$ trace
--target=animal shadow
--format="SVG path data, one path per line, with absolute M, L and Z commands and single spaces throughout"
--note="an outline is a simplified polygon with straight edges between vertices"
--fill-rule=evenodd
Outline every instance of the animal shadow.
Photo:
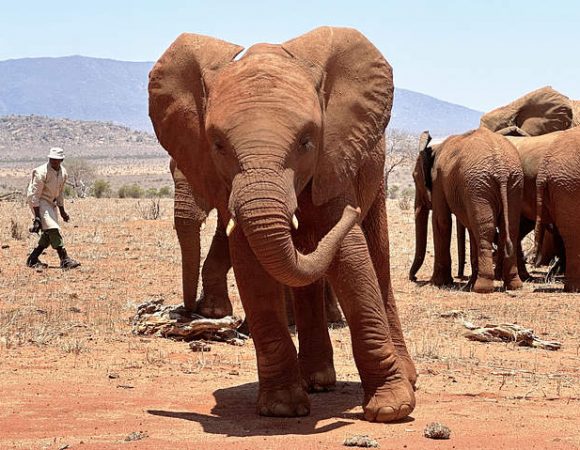
M 354 407 L 361 405 L 363 393 L 360 383 L 350 382 L 338 382 L 336 388 L 331 392 L 315 394 L 310 394 L 311 406 L 311 412 L 309 416 L 296 418 L 284 418 L 262 417 L 256 413 L 255 406 L 258 390 L 258 383 L 254 382 L 237 386 L 219 389 L 213 393 L 217 404 L 212 408 L 211 415 L 182 411 L 148 410 L 148 414 L 176 419 L 198 422 L 203 428 L 206 433 L 240 437 L 296 434 L 303 435 L 310 435 L 323 433 L 349 425 L 351 420 L 363 420 L 362 413 L 350 412 Z M 333 418 L 337 419 L 332 423 L 317 427 L 317 422 Z

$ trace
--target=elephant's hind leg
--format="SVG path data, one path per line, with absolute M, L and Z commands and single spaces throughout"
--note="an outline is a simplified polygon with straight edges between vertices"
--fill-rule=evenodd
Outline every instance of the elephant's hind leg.
M 312 392 L 326 391 L 334 387 L 336 383 L 336 375 L 333 363 L 333 351 L 328 330 L 324 302 L 324 288 L 325 281 L 320 280 L 311 285 L 293 289 L 294 299 L 295 319 L 298 333 L 299 345 L 299 354 L 298 358 L 302 378 L 308 390 Z
M 364 393 L 363 409 L 365 420 L 381 422 L 389 422 L 401 419 L 409 415 L 415 407 L 415 397 L 412 387 L 404 373 L 389 331 L 389 327 L 378 281 L 371 259 L 364 234 L 359 226 L 355 226 L 349 233 L 343 242 L 329 272 L 329 278 L 349 325 L 355 362 L 359 372 Z
M 197 305 L 197 310 L 200 315 L 211 318 L 220 318 L 229 315 L 233 313 L 231 302 L 228 295 L 227 284 L 227 274 L 231 266 L 228 239 L 226 235 L 224 226 L 220 217 L 218 217 L 216 231 L 202 270 L 202 282 L 203 290 Z
M 257 413 L 266 416 L 288 417 L 305 416 L 310 412 L 310 401 L 301 381 L 296 350 L 289 333 L 286 315 L 283 286 L 267 274 L 258 261 L 240 230 L 234 230 L 234 234 L 230 238 L 230 247 L 233 265 L 240 295 L 256 350 L 259 381 L 259 394 L 257 404 Z
M 380 287 L 383 302 L 386 312 L 392 341 L 395 346 L 404 374 L 414 388 L 417 380 L 417 374 L 415 366 L 408 352 L 405 342 L 392 287 L 390 269 L 390 255 L 387 212 L 382 186 L 362 225 L 367 241 L 370 254 Z

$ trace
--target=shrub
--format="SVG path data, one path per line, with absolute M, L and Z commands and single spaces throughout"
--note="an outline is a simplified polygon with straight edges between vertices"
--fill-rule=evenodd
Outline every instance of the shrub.
M 395 184 L 388 187 L 388 198 L 393 199 L 399 198 L 398 197 L 398 192 L 400 188 L 399 185 L 398 185 Z
M 25 232 L 24 231 L 24 227 L 18 222 L 12 218 L 11 219 L 10 229 L 11 233 L 11 237 L 16 240 L 23 240 Z
M 172 197 L 173 195 L 172 190 L 171 188 L 167 186 L 162 186 L 164 187 L 159 188 L 158 195 L 160 197 Z
M 136 183 L 129 185 L 124 185 L 119 188 L 118 193 L 119 198 L 139 198 L 143 197 L 144 193 L 142 188 L 137 184 Z
M 65 198 L 73 198 L 77 196 L 77 194 L 75 190 L 71 185 L 67 184 L 65 184 L 63 192 Z
M 146 220 L 155 220 L 159 219 L 161 214 L 160 203 L 160 198 L 154 198 L 149 200 L 149 203 L 143 204 L 140 202 L 137 203 L 136 207 L 141 217 Z
M 107 181 L 102 179 L 98 179 L 93 182 L 91 190 L 92 195 L 97 198 L 109 197 L 111 194 L 111 190 L 110 183 Z
M 154 198 L 159 197 L 158 192 L 156 188 L 148 188 L 146 192 L 145 193 L 145 197 L 150 198 Z

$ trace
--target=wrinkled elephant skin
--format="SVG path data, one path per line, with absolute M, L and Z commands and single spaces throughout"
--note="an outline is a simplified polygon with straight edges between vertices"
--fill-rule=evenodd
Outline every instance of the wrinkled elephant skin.
M 408 416 L 416 405 L 412 386 L 417 374 L 404 342 L 390 280 L 388 233 L 383 186 L 384 134 L 393 102 L 392 69 L 377 49 L 360 33 L 351 29 L 323 27 L 280 45 L 259 44 L 252 47 L 238 60 L 233 59 L 243 48 L 214 38 L 183 33 L 160 58 L 150 73 L 149 94 L 150 115 L 159 141 L 177 163 L 195 194 L 216 207 L 227 232 L 231 259 L 241 299 L 256 349 L 259 380 L 258 414 L 270 416 L 303 416 L 311 410 L 306 390 L 324 390 L 335 382 L 332 354 L 323 305 L 323 287 L 317 281 L 326 276 L 339 301 L 351 331 L 354 357 L 364 389 L 363 407 L 366 420 L 388 422 Z M 294 287 L 296 324 L 300 346 L 299 356 L 289 335 L 283 301 L 285 286 Z
M 493 133 L 486 129 L 482 128 L 457 136 L 452 136 L 439 145 L 428 145 L 431 139 L 427 131 L 421 136 L 419 154 L 413 174 L 416 187 L 415 207 L 416 225 L 416 254 L 409 276 L 413 280 L 423 261 L 426 250 L 428 215 L 431 208 L 435 253 L 434 269 L 431 282 L 438 286 L 452 284 L 450 248 L 451 228 L 451 214 L 455 214 L 459 223 L 466 227 L 470 235 L 472 274 L 470 284 L 475 292 L 482 293 L 492 292 L 494 276 L 492 249 L 497 227 L 500 231 L 499 249 L 503 256 L 503 278 L 506 289 L 517 289 L 522 287 L 517 268 L 516 254 L 512 243 L 517 242 L 523 183 L 523 175 L 517 152 L 505 137 Z

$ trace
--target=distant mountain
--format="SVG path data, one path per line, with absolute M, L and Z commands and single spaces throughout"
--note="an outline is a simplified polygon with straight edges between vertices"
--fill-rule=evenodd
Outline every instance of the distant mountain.
M 153 62 L 128 62 L 77 56 L 55 58 L 31 58 L 0 61 L 0 115 L 26 115 L 31 114 L 81 120 L 111 121 L 140 130 L 153 131 L 148 117 L 147 94 L 148 73 L 152 66 Z M 432 135 L 440 136 L 464 131 L 478 126 L 481 113 L 461 106 L 445 102 L 426 95 L 403 89 L 396 89 L 391 126 L 414 133 L 429 129 Z
M 62 119 L 33 115 L 22 116 L 13 115 L 0 117 L 0 164 L 45 160 L 48 149 L 53 146 L 64 147 L 67 158 L 78 157 L 92 160 L 167 158 L 167 154 L 158 143 L 156 138 L 153 134 L 143 131 L 139 131 L 109 122 Z
M 428 129 L 433 136 L 441 137 L 466 131 L 478 127 L 482 113 L 462 106 L 443 101 L 427 95 L 404 89 L 396 88 L 392 115 L 389 127 L 405 130 L 416 134 Z

